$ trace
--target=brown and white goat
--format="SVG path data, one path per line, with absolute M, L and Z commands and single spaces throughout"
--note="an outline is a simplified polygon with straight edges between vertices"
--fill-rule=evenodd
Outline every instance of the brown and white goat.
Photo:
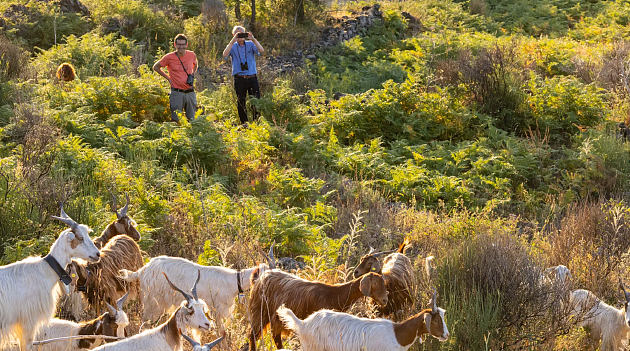
M 102 233 L 99 237 L 92 239 L 97 248 L 100 249 L 106 245 L 111 239 L 119 235 L 126 235 L 130 237 L 135 241 L 139 241 L 141 237 L 140 234 L 136 228 L 136 223 L 127 214 L 129 202 L 129 195 L 126 193 L 126 205 L 122 208 L 120 212 L 117 211 L 116 198 L 112 193 L 113 201 L 113 210 L 116 214 L 117 220 L 111 222 Z
M 77 274 L 76 281 L 76 289 L 80 291 L 84 292 L 89 304 L 95 308 L 97 314 L 100 314 L 100 302 L 104 301 L 112 304 L 129 291 L 132 299 L 138 296 L 139 290 L 139 284 L 137 281 L 133 282 L 127 282 L 118 278 L 119 270 L 126 269 L 135 271 L 141 268 L 144 262 L 139 248 L 135 241 L 126 235 L 122 235 L 114 238 L 106 244 L 104 248 L 100 251 L 100 261 L 95 263 L 88 263 L 84 261 L 73 260 L 70 269 Z
M 407 351 L 418 337 L 422 343 L 422 335 L 429 334 L 441 341 L 448 340 L 449 334 L 444 317 L 446 311 L 436 305 L 436 293 L 434 292 L 431 307 L 400 323 L 396 323 L 386 319 L 373 319 L 361 318 L 345 313 L 336 312 L 328 310 L 320 310 L 302 321 L 289 309 L 283 306 L 278 309 L 277 313 L 286 325 L 298 335 L 302 348 L 306 351 L 324 350 L 329 351 L 353 351 L 357 350 L 368 351 Z
M 397 250 L 376 253 L 372 253 L 373 250 L 362 258 L 360 263 L 354 271 L 354 277 L 358 278 L 370 272 L 380 274 L 382 274 L 389 294 L 389 299 L 388 304 L 384 307 L 379 309 L 383 315 L 387 315 L 398 312 L 406 305 L 412 305 L 414 300 L 413 295 L 415 289 L 416 283 L 412 262 L 404 253 L 409 246 L 409 242 L 406 238 Z M 383 265 L 379 262 L 378 257 L 385 254 L 389 254 L 383 261 Z
M 277 270 L 272 270 L 262 274 L 252 288 L 249 307 L 252 329 L 250 333 L 249 350 L 256 351 L 256 342 L 262 335 L 264 329 L 270 325 L 274 341 L 278 349 L 282 349 L 282 333 L 290 331 L 283 324 L 276 312 L 280 306 L 285 305 L 293 310 L 299 318 L 305 318 L 312 313 L 322 309 L 346 310 L 356 301 L 364 296 L 370 297 L 378 304 L 383 306 L 387 304 L 388 297 L 384 279 L 381 275 L 370 273 L 363 277 L 344 284 L 334 285 L 305 280 L 296 276 Z
M 129 324 L 129 320 L 122 307 L 128 295 L 127 294 L 116 302 L 116 308 L 108 304 L 108 311 L 99 317 L 90 321 L 81 323 L 76 323 L 59 319 L 53 319 L 39 330 L 36 337 L 37 340 L 42 340 L 79 335 L 101 335 L 119 337 L 126 337 L 127 335 L 125 328 Z M 91 338 L 62 341 L 58 341 L 45 344 L 40 347 L 39 351 L 69 351 L 85 349 L 91 349 L 100 345 L 103 339 Z

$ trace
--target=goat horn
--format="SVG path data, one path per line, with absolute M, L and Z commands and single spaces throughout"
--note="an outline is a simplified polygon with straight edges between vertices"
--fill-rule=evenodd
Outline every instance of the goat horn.
M 218 344 L 225 338 L 226 334 L 227 333 L 223 332 L 222 336 L 219 338 L 209 343 L 204 346 L 204 350 L 210 350 L 215 346 Z
M 112 191 L 110 189 L 110 191 L 112 198 L 112 209 L 115 214 L 116 214 L 118 219 L 119 219 L 122 217 L 117 210 L 117 201 L 116 197 Z
M 625 299 L 626 299 L 626 302 L 630 302 L 630 293 L 627 292 L 621 279 L 621 277 L 619 280 L 620 288 L 623 290 Z
M 433 314 L 437 312 L 437 302 L 436 304 L 437 296 L 437 291 L 435 287 L 432 287 L 433 291 L 432 304 L 432 312 Z
M 61 205 L 61 217 L 54 216 L 50 216 L 53 218 L 59 220 L 68 226 L 73 229 L 77 229 L 78 225 L 74 220 L 67 215 L 63 209 L 63 202 Z
M 129 293 L 130 290 L 128 290 L 125 295 L 118 299 L 116 303 L 117 307 L 117 309 L 122 311 L 123 307 L 123 306 L 125 302 L 128 297 Z
M 106 305 L 110 314 L 112 318 L 115 318 L 117 314 L 117 312 L 116 308 L 115 308 L 108 303 L 106 301 Z
M 179 329 L 179 331 L 183 338 L 185 339 L 192 345 L 193 349 L 197 346 L 200 346 L 200 344 L 188 336 L 181 332 L 181 329 Z
M 390 254 L 395 252 L 398 250 L 392 250 L 388 251 L 384 251 L 376 253 L 373 253 L 372 256 L 377 257 L 384 254 Z
M 166 278 L 167 281 L 172 289 L 177 291 L 181 293 L 185 298 L 189 302 L 193 300 L 193 298 L 188 294 L 177 287 L 170 281 L 167 275 L 163 272 L 162 272 Z
M 128 207 L 130 199 L 128 193 L 126 193 L 126 205 L 121 209 L 120 214 L 121 216 L 125 216 L 127 215 Z
M 274 241 L 271 246 L 269 251 L 268 256 L 270 263 L 270 268 L 275 269 L 276 267 L 276 262 L 273 251 L 275 243 L 275 241 Z
M 198 283 L 200 279 L 200 269 L 198 269 L 198 276 L 191 291 L 192 294 L 195 300 L 198 300 L 196 288 Z
M 370 255 L 376 250 L 370 246 L 370 252 L 369 250 L 368 255 Z

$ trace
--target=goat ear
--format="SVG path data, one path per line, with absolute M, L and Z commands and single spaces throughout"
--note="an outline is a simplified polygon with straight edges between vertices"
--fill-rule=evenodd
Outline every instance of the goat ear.
M 363 277 L 360 282 L 360 291 L 366 296 L 370 296 L 371 294 L 371 275 L 368 274 Z
M 114 225 L 117 231 L 122 234 L 126 234 L 125 226 L 123 224 L 116 222 Z
M 68 241 L 70 242 L 76 239 L 76 234 L 73 232 L 68 232 Z
M 371 271 L 375 273 L 381 273 L 382 271 L 382 270 L 381 266 L 380 261 L 376 260 L 375 261 L 372 265 Z
M 426 313 L 424 317 L 424 320 L 427 330 L 428 333 L 431 334 L 431 326 L 432 316 L 430 313 Z

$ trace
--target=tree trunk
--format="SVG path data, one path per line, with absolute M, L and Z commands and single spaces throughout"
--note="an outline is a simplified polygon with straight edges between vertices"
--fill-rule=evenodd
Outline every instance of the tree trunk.
M 241 11 L 240 6 L 240 0 L 236 0 L 235 5 L 235 15 L 236 19 L 240 22 L 242 19 Z
M 295 0 L 296 4 L 296 11 L 295 15 L 294 24 L 301 23 L 303 23 L 305 18 L 304 7 L 304 0 Z
M 255 33 L 256 23 L 256 0 L 251 0 L 251 14 L 250 31 Z

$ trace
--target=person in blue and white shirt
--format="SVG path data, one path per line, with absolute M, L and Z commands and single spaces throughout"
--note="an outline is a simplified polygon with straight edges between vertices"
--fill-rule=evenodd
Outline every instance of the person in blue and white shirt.
M 251 32 L 246 32 L 245 28 L 241 26 L 235 26 L 232 31 L 233 37 L 223 52 L 224 59 L 231 58 L 232 68 L 232 73 L 234 80 L 234 86 L 238 99 L 238 112 L 241 123 L 245 125 L 248 121 L 246 107 L 246 100 L 248 94 L 260 99 L 260 93 L 259 84 L 257 79 L 256 56 L 264 53 L 264 49 L 254 37 Z M 257 116 L 254 108 L 253 119 L 255 120 Z M 243 34 L 238 33 L 247 33 L 247 37 Z

